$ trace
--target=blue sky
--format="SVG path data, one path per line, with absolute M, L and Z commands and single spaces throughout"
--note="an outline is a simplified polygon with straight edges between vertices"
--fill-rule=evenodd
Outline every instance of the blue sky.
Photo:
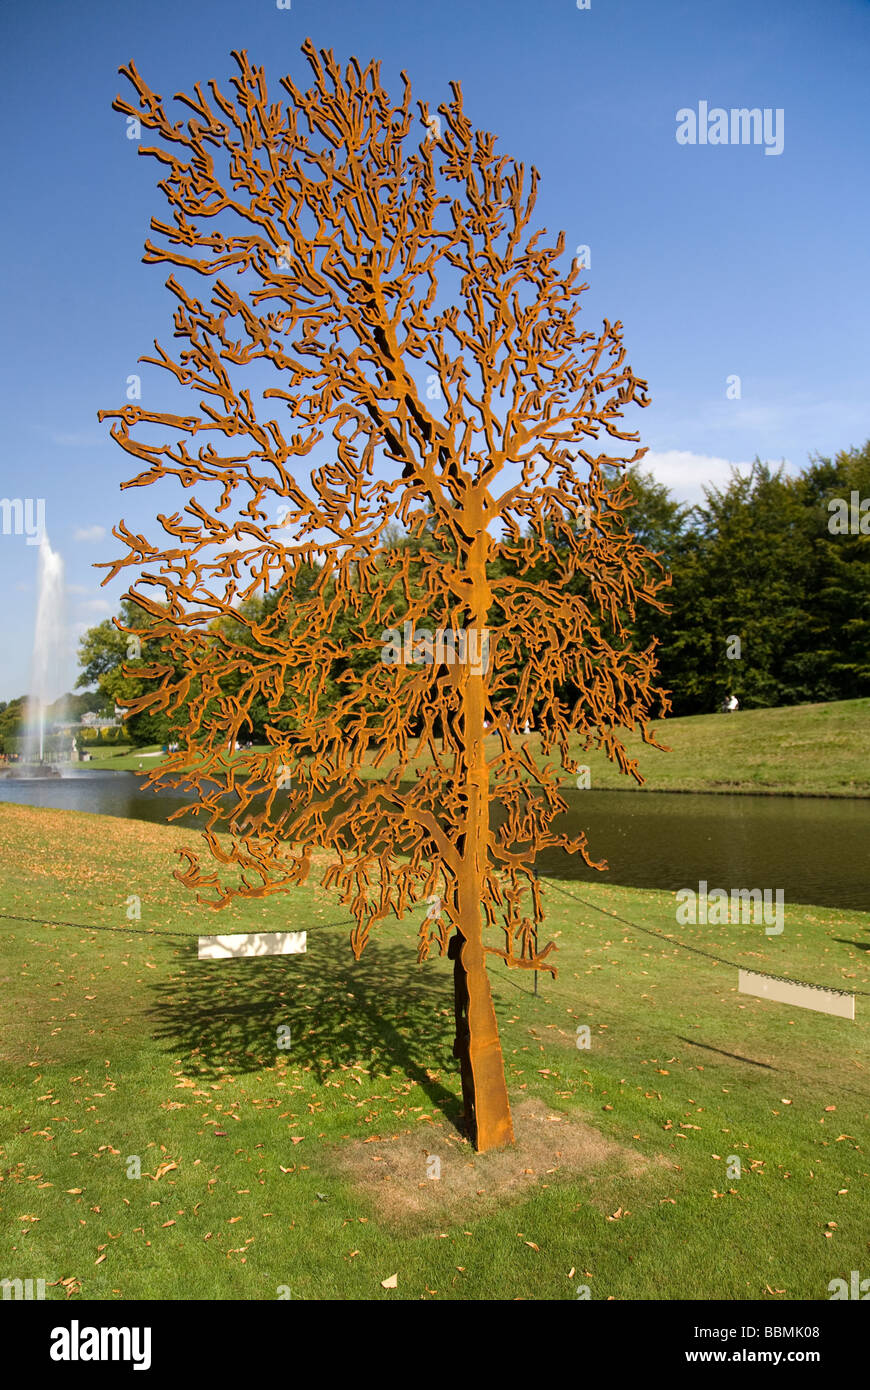
M 151 85 L 166 97 L 213 77 L 225 86 L 237 47 L 265 66 L 272 86 L 288 71 L 306 87 L 309 69 L 298 49 L 307 35 L 339 58 L 382 59 L 382 80 L 399 96 L 401 68 L 433 110 L 459 78 L 471 122 L 498 135 L 504 151 L 538 167 L 542 178 L 534 223 L 566 232 L 567 248 L 590 246 L 585 313 L 592 328 L 605 316 L 622 319 L 630 363 L 649 382 L 653 405 L 630 420 L 650 450 L 646 465 L 685 499 L 757 455 L 796 470 L 816 451 L 829 455 L 870 437 L 867 238 L 870 128 L 870 5 L 864 0 L 594 0 L 582 11 L 573 0 L 438 0 L 293 0 L 288 10 L 269 0 L 152 0 L 147 6 L 95 0 L 77 5 L 6 6 L 2 21 L 5 215 L 1 229 L 3 444 L 0 497 L 45 499 L 47 533 L 66 563 L 69 643 L 58 677 L 60 689 L 73 686 L 77 634 L 116 610 L 123 582 L 102 589 L 93 563 L 122 553 L 109 532 L 117 520 L 154 532 L 155 489 L 119 492 L 131 463 L 96 419 L 97 410 L 124 404 L 127 376 L 140 371 L 157 409 L 163 374 L 136 365 L 155 339 L 168 340 L 173 301 L 163 286 L 167 268 L 140 263 L 149 217 L 165 211 L 155 160 L 139 159 L 111 100 L 127 86 L 116 70 L 132 58 Z M 22 694 L 28 685 L 36 591 L 37 550 L 20 535 L 0 534 L 0 699 Z M 720 108 L 757 107 L 783 111 L 783 150 L 768 156 L 762 144 L 678 144 L 676 113 L 703 103 Z M 731 375 L 740 376 L 740 400 L 725 395 Z

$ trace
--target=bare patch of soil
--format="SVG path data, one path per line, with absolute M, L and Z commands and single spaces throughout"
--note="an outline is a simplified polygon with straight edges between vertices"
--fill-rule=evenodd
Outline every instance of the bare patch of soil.
M 634 1150 L 613 1142 L 591 1126 L 530 1098 L 512 1108 L 516 1143 L 511 1148 L 480 1154 L 445 1121 L 425 1125 L 414 1131 L 350 1142 L 333 1148 L 331 1159 L 337 1173 L 372 1202 L 382 1220 L 400 1224 L 431 1220 L 443 1223 L 481 1215 L 486 1209 L 523 1197 L 531 1187 L 547 1185 L 568 1178 L 611 1178 L 616 1175 L 635 1177 L 651 1166 L 652 1161 Z M 440 1170 L 440 1178 L 426 1175 Z

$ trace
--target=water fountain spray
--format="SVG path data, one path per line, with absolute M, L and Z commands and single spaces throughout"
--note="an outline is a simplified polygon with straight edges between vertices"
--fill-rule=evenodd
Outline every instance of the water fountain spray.
M 52 547 L 44 531 L 40 541 L 38 564 L 38 596 L 32 660 L 30 689 L 24 737 L 24 759 L 19 775 L 47 775 L 54 770 L 45 759 L 45 709 L 49 701 L 56 696 L 60 688 L 61 667 L 65 638 L 64 613 L 64 570 L 62 558 Z

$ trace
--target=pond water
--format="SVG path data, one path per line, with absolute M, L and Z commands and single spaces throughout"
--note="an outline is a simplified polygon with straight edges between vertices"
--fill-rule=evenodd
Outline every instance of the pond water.
M 566 790 L 563 794 L 570 808 L 560 827 L 572 834 L 585 830 L 593 857 L 608 860 L 610 868 L 601 874 L 564 855 L 548 851 L 539 857 L 538 868 L 543 876 L 673 890 L 707 881 L 709 888 L 782 888 L 786 902 L 807 903 L 870 911 L 870 800 Z M 165 824 L 169 812 L 191 799 L 189 793 L 146 790 L 135 773 L 70 771 L 60 779 L 24 781 L 0 780 L 0 801 L 83 811 Z M 190 815 L 173 824 L 198 825 Z

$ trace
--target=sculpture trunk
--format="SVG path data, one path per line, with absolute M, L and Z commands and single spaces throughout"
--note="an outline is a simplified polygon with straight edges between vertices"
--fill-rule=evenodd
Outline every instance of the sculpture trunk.
M 497 1022 L 487 973 L 483 937 L 482 904 L 486 896 L 485 881 L 489 842 L 489 785 L 484 740 L 484 715 L 487 659 L 481 658 L 476 667 L 469 660 L 472 650 L 481 655 L 481 634 L 485 631 L 489 604 L 486 564 L 488 538 L 484 528 L 478 524 L 468 566 L 476 631 L 474 644 L 468 635 L 465 654 L 463 717 L 467 778 L 467 816 L 458 886 L 459 933 L 451 944 L 454 963 L 454 982 L 457 1031 L 454 1052 L 460 1063 L 466 1120 L 477 1151 L 482 1152 L 512 1143 L 514 1137 Z
M 457 1030 L 454 1052 L 460 1063 L 465 1119 L 476 1150 L 481 1153 L 514 1143 L 513 1128 L 496 1017 L 482 947 L 471 940 L 460 936 L 454 939 L 454 981 Z

